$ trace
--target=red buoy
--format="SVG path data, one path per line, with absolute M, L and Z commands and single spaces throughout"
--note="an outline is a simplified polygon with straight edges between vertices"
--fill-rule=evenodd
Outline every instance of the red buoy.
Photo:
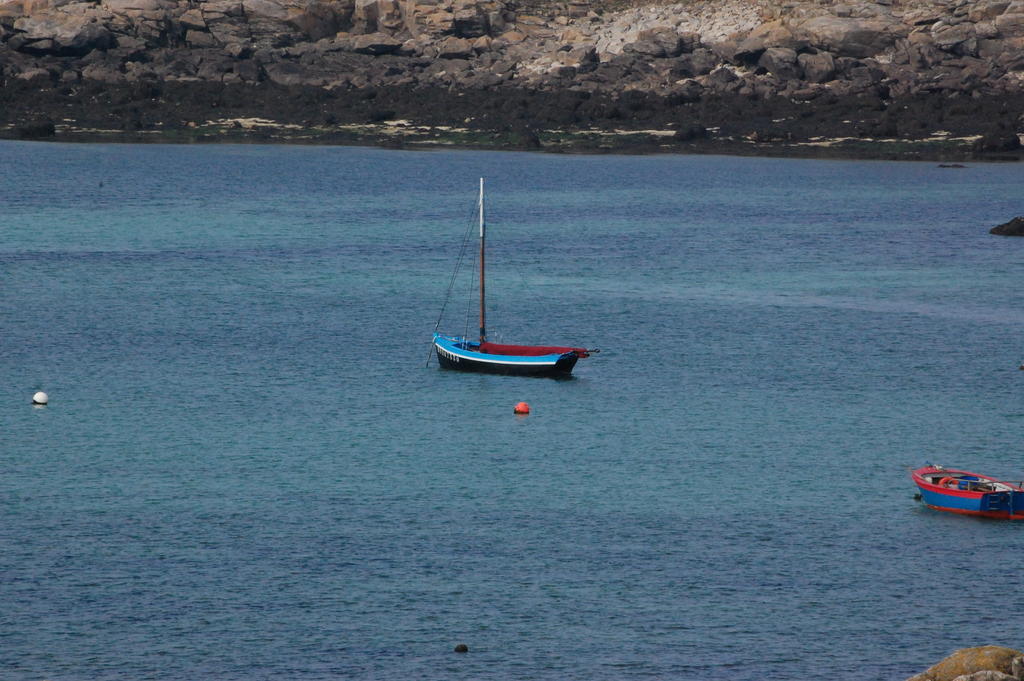
M 530 414 L 530 409 L 528 403 L 524 402 L 520 402 L 515 405 L 514 410 L 514 414 Z

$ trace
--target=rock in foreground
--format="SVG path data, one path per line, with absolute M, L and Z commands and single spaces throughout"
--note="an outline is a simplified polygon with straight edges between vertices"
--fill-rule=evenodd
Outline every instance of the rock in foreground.
M 1024 216 L 1018 216 L 1006 223 L 997 226 L 989 230 L 991 234 L 1010 236 L 1024 236 Z
M 984 646 L 958 650 L 937 664 L 920 674 L 912 677 L 906 681 L 1018 681 L 1024 679 L 1024 654 L 1017 650 L 998 646 Z

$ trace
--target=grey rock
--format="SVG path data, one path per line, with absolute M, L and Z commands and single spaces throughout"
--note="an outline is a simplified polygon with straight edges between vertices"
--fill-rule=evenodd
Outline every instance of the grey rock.
M 974 24 L 975 31 L 975 35 L 979 40 L 984 39 L 991 39 L 999 37 L 999 32 L 994 22 L 995 21 L 983 21 Z
M 976 36 L 974 24 L 968 23 L 963 23 L 955 26 L 948 26 L 936 31 L 932 32 L 934 43 L 939 49 L 946 51 L 953 51 L 965 41 L 974 40 Z
M 863 62 L 853 62 L 844 65 L 843 70 L 850 80 L 854 81 L 862 85 L 880 83 L 886 76 L 886 72 L 874 64 Z
M 998 63 L 1006 63 L 1006 60 L 1013 60 L 1024 55 L 1024 36 L 1020 37 L 994 40 L 979 40 L 979 57 L 991 59 Z
M 242 0 L 242 5 L 246 18 L 250 20 L 258 17 L 272 19 L 283 22 L 289 18 L 289 12 L 282 4 L 273 0 Z
M 354 36 L 352 47 L 352 51 L 357 53 L 373 55 L 378 55 L 394 53 L 402 46 L 402 41 L 388 35 L 381 33 L 371 33 L 373 34 Z
M 296 28 L 311 40 L 315 41 L 332 37 L 340 31 L 343 27 L 348 25 L 352 10 L 351 6 L 340 3 L 320 3 L 312 2 L 306 4 L 302 12 L 294 14 L 289 14 L 288 23 Z
M 133 53 L 141 53 L 145 51 L 147 47 L 147 43 L 143 40 L 135 37 L 121 35 L 116 37 L 116 47 L 120 49 L 127 50 Z
M 29 68 L 20 72 L 16 76 L 17 79 L 40 84 L 45 83 L 49 83 L 52 79 L 50 72 L 44 68 L 35 67 L 33 68 Z
M 244 18 L 245 14 L 243 3 L 238 0 L 208 0 L 202 4 L 201 8 L 205 16 L 210 20 L 218 16 L 234 18 Z
M 32 40 L 20 35 L 8 41 L 8 46 L 31 55 L 55 55 L 59 54 L 59 48 L 55 41 L 51 39 L 40 39 Z
M 713 52 L 704 48 L 700 48 L 693 51 L 689 56 L 692 66 L 694 75 L 705 75 L 709 73 L 718 66 L 718 60 Z
M 709 74 L 706 78 L 709 85 L 720 86 L 728 84 L 737 81 L 738 79 L 734 72 L 730 69 L 724 67 L 720 67 Z
M 646 29 L 639 32 L 638 37 L 639 41 L 644 42 L 651 42 L 661 47 L 665 57 L 675 57 L 682 53 L 686 47 L 683 37 L 674 29 L 669 27 L 659 27 L 652 29 Z M 692 45 L 691 49 L 686 51 L 692 51 Z
M 797 54 L 793 49 L 772 47 L 765 50 L 758 61 L 758 66 L 764 68 L 781 79 L 786 80 L 795 79 L 799 77 L 799 70 L 797 62 Z
M 225 55 L 221 56 L 211 56 L 203 59 L 197 70 L 197 76 L 203 80 L 216 81 L 222 81 L 224 75 L 233 71 L 233 60 Z
M 119 70 L 116 66 L 103 63 L 91 64 L 82 69 L 82 78 L 85 80 L 91 80 L 110 84 L 120 83 L 125 81 L 124 73 Z
M 738 56 L 741 54 L 738 41 L 734 39 L 725 39 L 713 43 L 709 46 L 711 50 L 721 61 L 735 65 L 741 65 L 744 61 Z
M 51 17 L 23 17 L 13 21 L 13 26 L 16 30 L 24 32 L 27 41 L 24 46 L 27 50 L 39 54 L 51 54 L 65 56 L 80 56 L 97 49 L 102 50 L 115 46 L 116 40 L 112 32 L 103 25 L 84 16 L 62 15 L 55 15 Z
M 251 56 L 253 52 L 251 45 L 239 43 L 229 43 L 223 47 L 224 53 L 231 58 L 236 60 L 245 59 Z
M 648 58 L 662 58 L 667 56 L 665 49 L 662 45 L 656 42 L 648 40 L 640 40 L 627 44 L 623 48 L 623 52 L 629 54 L 635 55 Z
M 194 30 L 188 30 L 185 36 L 185 41 L 191 48 L 210 48 L 220 45 L 217 39 L 209 32 Z
M 879 53 L 892 46 L 898 38 L 905 37 L 908 31 L 906 25 L 891 19 L 863 19 L 822 16 L 807 20 L 800 25 L 800 36 L 813 46 L 822 48 L 836 55 L 856 58 L 872 56 Z
M 179 24 L 187 30 L 207 30 L 206 20 L 201 9 L 195 8 L 186 11 L 179 16 L 177 20 Z
M 331 74 L 290 62 L 280 62 L 282 63 L 269 64 L 263 67 L 269 81 L 286 86 L 301 86 L 305 85 L 323 87 L 333 80 Z
M 473 43 L 466 39 L 455 37 L 449 37 L 437 45 L 437 57 L 448 60 L 467 59 L 474 55 Z
M 756 28 L 738 45 L 736 55 L 739 59 L 753 63 L 757 61 L 766 49 L 775 47 L 796 50 L 800 50 L 806 47 L 806 40 L 798 39 L 788 27 L 780 21 L 774 21 L 762 25 Z
M 1006 37 L 1013 37 L 1024 36 L 1024 12 L 1019 13 L 1008 13 L 995 17 L 995 26 L 1001 36 Z
M 102 0 L 99 4 L 105 9 L 114 14 L 140 14 L 144 12 L 156 12 L 166 10 L 175 7 L 177 3 L 170 0 Z
M 833 80 L 835 76 L 835 62 L 833 56 L 827 52 L 820 52 L 816 54 L 800 54 L 797 59 L 802 70 L 804 80 L 813 83 L 824 83 Z
M 63 54 L 78 55 L 85 54 L 93 50 L 106 50 L 116 45 L 116 40 L 112 32 L 99 23 L 89 23 L 84 26 L 73 36 L 68 40 L 59 40 Z
M 669 94 L 678 98 L 681 103 L 694 103 L 700 101 L 704 88 L 700 83 L 692 79 L 686 79 L 676 85 Z
M 967 16 L 970 21 L 976 23 L 992 19 L 1002 14 L 1010 4 L 1009 0 L 981 0 L 983 1 L 974 3 L 969 7 Z

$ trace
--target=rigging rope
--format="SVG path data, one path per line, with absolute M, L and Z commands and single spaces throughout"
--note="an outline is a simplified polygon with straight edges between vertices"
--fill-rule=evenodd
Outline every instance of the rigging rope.
M 463 237 L 458 259 L 449 281 L 445 297 L 434 328 L 436 334 L 442 321 L 461 267 L 462 267 L 475 224 L 475 218 L 477 209 L 475 206 L 471 211 Z M 430 357 L 435 348 L 432 340 L 425 365 L 429 365 Z M 468 338 L 468 317 L 467 315 L 466 332 Z M 475 273 L 472 281 L 475 281 Z M 474 256 L 474 264 L 476 259 Z

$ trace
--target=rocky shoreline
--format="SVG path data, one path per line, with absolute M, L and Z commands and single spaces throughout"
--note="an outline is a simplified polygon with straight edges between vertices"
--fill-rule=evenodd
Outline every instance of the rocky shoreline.
M 868 118 L 848 119 L 844 115 L 865 105 L 861 100 L 838 100 L 808 117 L 785 100 L 762 103 L 757 116 L 743 114 L 744 100 L 726 96 L 685 108 L 655 97 L 644 103 L 641 118 L 594 116 L 568 126 L 556 120 L 577 103 L 565 104 L 560 97 L 530 91 L 504 90 L 468 95 L 421 88 L 382 88 L 351 97 L 329 95 L 308 86 L 161 84 L 140 87 L 80 86 L 72 93 L 53 93 L 5 88 L 0 93 L 0 138 L 79 142 L 183 143 L 280 143 L 354 145 L 410 149 L 457 148 L 582 153 L 683 153 L 951 162 L 1021 160 L 1021 148 L 998 135 L 984 136 L 973 128 L 974 120 L 999 114 L 980 106 L 968 110 L 962 121 L 944 121 L 947 129 L 914 136 L 878 135 L 870 130 L 889 123 Z M 516 102 L 529 119 L 505 115 L 508 102 Z M 921 126 L 922 119 L 912 113 L 896 125 Z M 924 103 L 910 99 L 900 110 L 913 112 Z M 605 106 L 618 100 L 592 97 Z
M 863 2 L 731 0 L 624 8 L 583 2 L 518 5 L 497 0 L 346 0 L 316 3 L 287 0 L 100 0 L 11 0 L 0 3 L 0 137 L 72 141 L 271 142 L 380 145 L 407 148 L 459 147 L 599 153 L 711 153 L 952 161 L 1020 159 L 1024 112 L 1024 0 Z

